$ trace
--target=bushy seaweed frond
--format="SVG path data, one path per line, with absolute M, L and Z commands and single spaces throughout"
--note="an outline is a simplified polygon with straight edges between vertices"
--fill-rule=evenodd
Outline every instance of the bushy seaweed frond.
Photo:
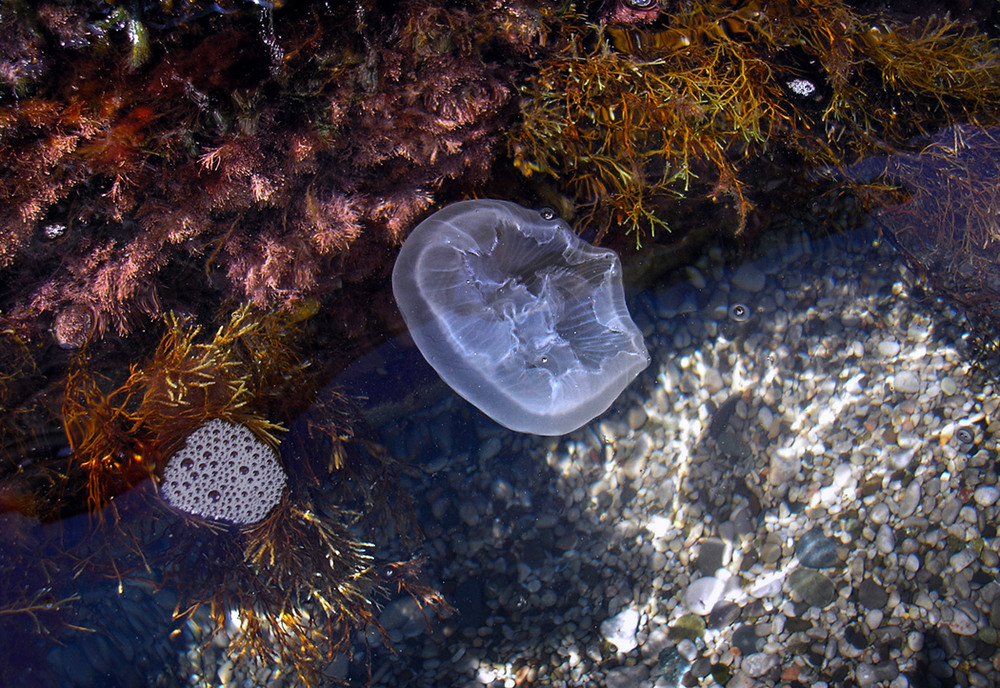
M 754 163 L 785 151 L 812 165 L 834 165 L 958 120 L 996 118 L 1000 101 L 1000 43 L 948 19 L 930 18 L 903 25 L 861 16 L 839 0 L 793 1 L 774 3 L 694 2 L 650 25 L 590 25 L 571 11 L 555 18 L 560 42 L 523 87 L 522 120 L 508 138 L 514 163 L 525 175 L 548 174 L 572 195 L 586 217 L 601 233 L 618 224 L 637 240 L 667 226 L 662 207 L 672 199 L 710 199 L 730 203 L 736 215 L 735 231 L 740 232 L 753 205 L 747 171 Z

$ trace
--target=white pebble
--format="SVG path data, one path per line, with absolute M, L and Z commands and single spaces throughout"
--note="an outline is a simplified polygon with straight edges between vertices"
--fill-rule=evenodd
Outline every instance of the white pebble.
M 686 589 L 684 595 L 684 604 L 692 613 L 703 616 L 708 615 L 719 601 L 725 591 L 725 583 L 721 580 L 712 576 L 706 576 L 693 581 Z
M 689 639 L 685 638 L 678 643 L 676 649 L 678 653 L 688 661 L 693 661 L 697 656 L 697 648 L 694 643 L 694 642 Z
M 600 628 L 602 636 L 608 643 L 614 646 L 619 652 L 626 653 L 631 652 L 639 645 L 636 637 L 641 614 L 637 609 L 627 608 L 618 614 L 602 622 Z
M 879 343 L 877 347 L 878 352 L 883 356 L 887 358 L 895 357 L 900 352 L 900 345 L 896 340 L 887 339 Z
M 901 371 L 892 378 L 891 383 L 892 387 L 896 392 L 904 394 L 917 394 L 920 390 L 920 380 L 916 374 L 910 371 Z
M 974 498 L 977 504 L 984 507 L 994 505 L 1000 498 L 1000 489 L 993 486 L 979 486 L 974 492 Z

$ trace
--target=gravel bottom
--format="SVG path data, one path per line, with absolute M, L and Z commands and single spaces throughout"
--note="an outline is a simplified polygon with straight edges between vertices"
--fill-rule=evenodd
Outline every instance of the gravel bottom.
M 381 616 L 395 641 L 395 654 L 373 657 L 374 686 L 728 686 L 990 686 L 1000 684 L 997 510 L 996 409 L 994 385 L 971 367 L 965 337 L 969 326 L 954 308 L 923 295 L 896 257 L 869 232 L 816 242 L 803 233 L 761 259 L 728 267 L 714 251 L 662 287 L 633 299 L 632 313 L 647 339 L 653 363 L 603 418 L 565 438 L 539 438 L 506 432 L 454 397 L 383 428 L 391 451 L 423 468 L 410 487 L 426 534 L 427 568 L 458 613 L 428 626 L 409 599 L 390 601 Z

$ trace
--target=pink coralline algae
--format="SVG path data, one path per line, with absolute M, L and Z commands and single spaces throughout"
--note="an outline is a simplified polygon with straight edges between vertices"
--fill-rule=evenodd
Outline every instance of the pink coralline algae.
M 69 7 L 51 20 L 68 33 L 75 26 L 80 35 L 53 46 L 51 33 L 11 34 L 11 54 L 0 67 L 0 130 L 0 194 L 0 269 L 5 284 L 0 309 L 23 333 L 47 329 L 63 347 L 75 347 L 110 330 L 125 334 L 163 310 L 229 298 L 272 308 L 331 293 L 346 283 L 387 275 L 392 251 L 408 230 L 435 202 L 482 184 L 490 171 L 515 102 L 510 60 L 535 39 L 532 19 L 492 5 L 459 11 L 416 1 L 395 7 L 390 13 L 313 6 L 269 13 L 272 34 L 262 30 L 258 11 L 248 4 L 154 33 L 147 62 L 135 65 L 136 46 L 101 44 Z M 26 66 L 44 46 L 46 77 L 33 82 Z

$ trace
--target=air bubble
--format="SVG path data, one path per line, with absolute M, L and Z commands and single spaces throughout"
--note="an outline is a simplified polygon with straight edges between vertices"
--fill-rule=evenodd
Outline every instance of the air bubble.
M 550 221 L 556 218 L 556 213 L 554 209 L 547 207 L 539 209 L 539 213 L 543 220 Z
M 240 474 L 245 475 L 250 472 L 249 471 L 249 467 L 244 465 L 240 466 L 239 470 Z
M 208 498 L 213 502 L 218 502 L 222 495 L 217 490 L 213 490 L 208 493 Z
M 181 461 L 181 468 L 190 470 L 194 465 L 193 459 L 186 458 Z
M 745 322 L 751 317 L 751 309 L 746 304 L 738 303 L 733 303 L 729 309 L 729 317 L 736 322 Z

